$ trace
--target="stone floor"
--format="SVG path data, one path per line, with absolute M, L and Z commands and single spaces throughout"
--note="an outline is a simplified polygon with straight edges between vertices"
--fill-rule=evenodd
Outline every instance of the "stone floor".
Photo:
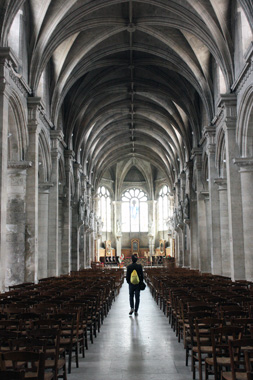
M 100 332 L 94 342 L 94 344 L 90 344 L 85 359 L 80 359 L 79 368 L 75 368 L 74 361 L 72 372 L 68 377 L 68 380 L 128 380 L 132 379 L 139 380 L 192 380 L 192 374 L 189 367 L 185 367 L 185 353 L 182 343 L 178 343 L 177 339 L 169 324 L 167 319 L 157 305 L 152 297 L 148 287 L 141 294 L 141 299 L 138 317 L 129 316 L 128 286 L 125 282 L 108 315 L 103 324 Z

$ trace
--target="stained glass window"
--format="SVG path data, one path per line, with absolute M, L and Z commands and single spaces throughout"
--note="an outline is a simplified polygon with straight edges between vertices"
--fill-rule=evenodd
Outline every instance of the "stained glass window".
M 143 190 L 136 188 L 132 188 L 125 191 L 122 195 L 122 232 L 148 232 L 148 211 L 147 194 L 145 194 Z
M 168 186 L 164 185 L 159 192 L 158 201 L 158 230 L 161 231 L 165 231 L 168 229 L 167 222 L 168 224 L 168 219 L 171 215 L 171 211 L 169 195 L 169 190 Z
M 98 204 L 98 216 L 102 218 L 101 219 L 103 224 L 102 229 L 103 232 L 111 232 L 111 199 L 109 191 L 103 186 L 102 186 L 98 188 L 97 195 L 99 197 Z

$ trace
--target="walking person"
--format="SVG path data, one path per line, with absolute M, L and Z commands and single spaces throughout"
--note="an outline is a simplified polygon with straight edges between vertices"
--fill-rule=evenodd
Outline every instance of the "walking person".
M 140 264 L 136 264 L 138 259 L 136 255 L 132 255 L 132 264 L 128 265 L 127 269 L 126 280 L 129 285 L 129 292 L 130 310 L 129 315 L 133 315 L 133 311 L 137 317 L 138 314 L 138 310 L 140 301 L 140 283 L 143 282 L 143 274 L 142 265 Z M 135 301 L 134 303 L 134 299 L 135 297 Z

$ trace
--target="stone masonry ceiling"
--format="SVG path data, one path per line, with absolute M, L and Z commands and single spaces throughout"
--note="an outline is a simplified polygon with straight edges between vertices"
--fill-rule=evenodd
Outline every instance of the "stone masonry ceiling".
M 62 128 L 67 147 L 74 150 L 76 161 L 81 164 L 94 185 L 98 183 L 107 169 L 119 161 L 133 158 L 146 161 L 164 173 L 169 183 L 173 184 L 176 176 L 190 159 L 192 150 L 201 138 L 201 131 L 204 125 L 210 125 L 215 115 L 215 89 L 212 73 L 219 66 L 227 94 L 235 81 L 233 62 L 234 47 L 231 33 L 233 20 L 231 14 L 231 0 L 147 0 L 143 1 L 105 0 L 10 0 L 1 2 L 1 13 L 4 20 L 1 31 L 1 42 L 4 47 L 8 45 L 7 36 L 16 13 L 22 6 L 27 7 L 31 25 L 29 45 L 28 82 L 33 94 L 36 95 L 45 71 L 50 68 L 51 81 L 49 114 L 56 130 Z M 251 1 L 241 0 L 240 4 L 247 14 L 253 14 Z

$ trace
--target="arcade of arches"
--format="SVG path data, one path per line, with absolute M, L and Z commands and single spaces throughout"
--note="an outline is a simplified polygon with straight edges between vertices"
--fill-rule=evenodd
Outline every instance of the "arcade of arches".
M 0 291 L 11 285 L 57 275 L 88 267 L 106 253 L 105 240 L 109 245 L 111 257 L 131 252 L 131 239 L 137 239 L 139 252 L 147 258 L 161 253 L 161 239 L 171 256 L 175 256 L 176 265 L 239 279 L 253 280 L 253 251 L 252 247 L 253 225 L 253 2 L 246 0 L 67 0 L 2 0 L 0 4 L 0 281 Z

